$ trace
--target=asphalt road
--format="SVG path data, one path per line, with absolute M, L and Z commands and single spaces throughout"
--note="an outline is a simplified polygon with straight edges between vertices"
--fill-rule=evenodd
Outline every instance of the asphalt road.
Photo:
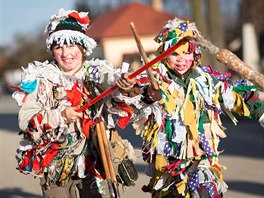
M 223 170 L 224 178 L 229 187 L 228 192 L 224 194 L 224 198 L 264 198 L 264 131 L 256 121 L 244 118 L 239 120 L 238 126 L 234 126 L 231 122 L 226 119 L 223 120 L 224 127 L 227 127 L 227 138 L 222 140 L 220 144 L 220 150 L 223 150 L 223 154 L 220 157 L 220 163 L 227 166 L 227 170 Z M 10 96 L 0 96 L 0 198 L 38 198 L 42 197 L 38 179 L 34 179 L 32 176 L 20 174 L 16 169 L 15 153 L 19 141 L 17 119 L 17 106 Z M 120 132 L 124 139 L 128 139 L 136 149 L 137 160 L 136 167 L 139 173 L 139 178 L 136 183 L 136 186 L 127 188 L 122 197 L 127 198 L 150 198 L 150 194 L 143 193 L 140 188 L 148 182 L 149 178 L 144 175 L 145 164 L 141 159 L 140 149 L 141 145 L 141 139 L 133 133 L 133 131 L 130 126 L 126 131 L 122 131 Z

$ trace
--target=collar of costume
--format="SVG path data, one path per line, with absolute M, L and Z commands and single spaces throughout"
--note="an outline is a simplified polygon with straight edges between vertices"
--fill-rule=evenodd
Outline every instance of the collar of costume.
M 186 79 L 192 71 L 195 71 L 195 69 L 196 68 L 192 67 L 190 68 L 183 74 L 179 73 L 179 72 L 173 69 L 168 69 L 168 72 L 171 76 L 171 74 L 177 77 L 182 79 Z

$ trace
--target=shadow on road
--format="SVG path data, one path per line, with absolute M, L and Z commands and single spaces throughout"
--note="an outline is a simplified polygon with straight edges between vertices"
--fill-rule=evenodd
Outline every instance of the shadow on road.
M 0 114 L 0 131 L 1 129 L 6 130 L 8 130 L 13 132 L 18 133 L 19 131 L 18 123 L 17 114 Z
M 238 181 L 233 181 L 227 180 L 226 182 L 228 185 L 230 190 L 231 189 L 233 190 L 231 191 L 236 191 L 242 193 L 247 193 L 247 194 L 263 196 L 264 194 L 264 185 L 259 183 L 250 182 L 242 181 L 244 182 Z
M 6 188 L 8 189 L 4 189 L 0 190 L 0 197 L 3 198 L 13 198 L 17 197 L 28 198 L 39 198 L 43 197 L 35 194 L 34 194 L 26 192 L 24 192 L 19 188 Z
M 253 158 L 263 159 L 264 155 L 264 136 L 263 129 L 256 120 L 251 120 L 244 118 L 240 118 L 237 126 L 227 119 L 223 119 L 223 125 L 227 128 L 226 135 L 227 133 L 227 138 L 221 140 L 220 146 L 220 150 L 224 150 L 223 155 L 238 156 L 248 157 Z M 234 191 L 241 192 L 249 194 L 262 196 L 264 193 L 264 185 L 259 183 L 243 181 L 227 180 L 228 187 Z M 17 120 L 17 114 L 0 114 L 0 133 L 4 130 L 10 131 L 12 133 L 18 133 L 19 131 Z M 118 129 L 119 133 L 124 139 L 128 139 L 131 143 L 136 149 L 140 149 L 142 145 L 142 138 L 135 134 L 134 130 L 131 125 L 127 125 L 129 126 L 124 130 Z M 5 189 L 0 189 L 0 197 L 7 198 L 23 197 L 32 198 L 40 198 L 40 196 L 35 194 L 24 192 L 19 188 L 9 188 Z M 145 169 L 146 165 L 139 163 L 141 164 L 136 164 L 136 168 L 139 173 L 143 173 Z M 137 157 L 141 157 L 141 153 L 136 153 Z
M 230 190 L 235 191 L 240 193 L 244 193 L 252 195 L 260 196 L 260 197 L 264 195 L 264 185 L 259 183 L 250 182 L 246 181 L 239 181 L 227 180 L 225 181 L 229 187 Z M 142 164 L 136 164 L 136 168 L 139 173 L 143 173 L 145 170 L 145 168 L 146 166 Z
M 255 158 L 264 158 L 264 133 L 263 129 L 260 125 L 256 120 L 252 120 L 245 118 L 240 118 L 237 127 L 231 121 L 224 117 L 223 121 L 223 125 L 227 128 L 226 132 L 227 138 L 221 140 L 219 150 L 223 150 L 225 155 L 240 156 L 250 157 Z M 17 114 L 0 114 L 0 129 L 11 131 L 15 133 L 19 133 L 19 130 L 17 118 Z M 141 148 L 142 144 L 142 139 L 139 135 L 135 135 L 134 129 L 129 124 L 126 129 L 118 129 L 120 136 L 125 139 L 129 140 L 135 148 Z
M 226 132 L 227 138 L 221 140 L 219 148 L 220 151 L 224 150 L 223 154 L 226 155 L 237 156 L 241 156 L 255 158 L 264 158 L 264 133 L 263 129 L 260 125 L 256 120 L 251 120 L 247 118 L 240 118 L 238 123 L 236 127 L 228 118 L 223 118 L 223 125 L 227 128 Z M 134 130 L 131 125 L 128 125 L 126 129 L 118 129 L 120 136 L 125 139 L 128 139 L 134 147 L 138 148 L 142 148 L 142 140 L 139 135 L 135 135 Z
M 230 121 L 226 119 L 223 120 L 223 124 L 228 129 L 226 130 L 227 138 L 221 140 L 219 148 L 220 152 L 222 149 L 224 155 L 237 156 L 241 156 L 255 158 L 262 158 L 263 160 L 264 154 L 264 130 L 256 120 L 251 120 L 247 118 L 240 118 L 238 123 L 236 127 L 231 121 Z

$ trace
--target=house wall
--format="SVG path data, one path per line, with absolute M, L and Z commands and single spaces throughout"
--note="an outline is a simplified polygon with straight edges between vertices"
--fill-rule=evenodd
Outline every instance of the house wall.
M 123 55 L 126 54 L 134 54 L 139 53 L 136 42 L 135 41 L 133 37 L 122 38 L 118 37 L 120 38 L 107 38 L 102 40 L 101 43 L 103 46 L 104 54 L 104 58 L 109 61 L 116 66 L 120 66 L 122 64 L 123 60 Z M 155 51 L 158 47 L 159 46 L 154 40 L 155 35 L 151 35 L 153 36 L 144 37 L 140 37 L 141 41 L 143 47 L 146 52 L 151 52 Z

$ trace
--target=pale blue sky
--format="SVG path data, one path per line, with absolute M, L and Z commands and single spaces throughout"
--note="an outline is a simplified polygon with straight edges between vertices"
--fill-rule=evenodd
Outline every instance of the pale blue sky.
M 75 0 L 0 0 L 0 45 L 10 45 L 14 40 L 13 38 L 17 33 L 22 34 L 34 35 L 34 33 L 39 33 L 42 28 L 43 31 L 49 20 L 51 15 L 56 14 L 59 9 L 62 8 L 69 9 L 73 9 Z
M 14 36 L 18 34 L 28 35 L 33 37 L 40 32 L 43 31 L 49 20 L 51 16 L 57 13 L 60 8 L 69 9 L 73 9 L 75 4 L 77 0 L 0 0 L 0 46 L 6 45 L 10 46 L 14 40 Z M 224 12 L 224 16 L 229 17 L 233 14 L 237 12 L 239 3 L 240 0 L 220 0 L 220 4 Z M 114 5 L 118 0 L 89 0 L 90 4 L 91 3 L 94 10 L 100 3 L 103 4 L 109 2 Z M 186 0 L 175 0 L 170 2 L 169 6 L 175 7 L 180 2 Z M 181 15 L 183 11 L 186 12 L 186 10 L 182 9 L 177 9 L 174 13 Z M 170 8 L 169 11 L 173 11 Z M 141 1 L 139 0 L 133 0 L 136 1 Z

